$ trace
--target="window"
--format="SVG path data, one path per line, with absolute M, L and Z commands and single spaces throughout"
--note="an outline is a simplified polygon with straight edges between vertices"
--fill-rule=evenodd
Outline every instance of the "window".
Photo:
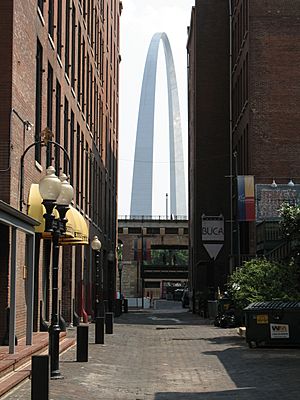
M 71 162 L 69 174 L 70 174 L 70 181 L 71 185 L 74 185 L 74 174 L 75 170 L 74 165 L 76 159 L 75 158 L 74 150 L 75 140 L 75 122 L 74 113 L 71 109 L 70 129 L 70 151 L 69 153 Z
M 52 120 L 53 122 L 53 71 L 52 67 L 50 63 L 48 63 L 48 68 L 47 89 L 47 126 L 51 131 L 53 126 Z M 47 148 L 47 158 L 46 162 L 47 166 L 51 165 L 52 153 L 52 149 L 50 145 L 48 145 Z
M 160 234 L 160 228 L 158 227 L 148 227 L 147 230 L 147 234 Z
M 128 234 L 141 234 L 141 228 L 139 227 L 129 227 L 128 230 Z
M 78 31 L 78 44 L 77 67 L 77 98 L 80 104 L 81 88 L 81 65 L 82 61 L 81 44 L 81 27 L 79 24 Z
M 81 99 L 81 105 L 82 111 L 84 114 L 85 106 L 85 42 L 83 39 L 82 48 L 82 78 Z
M 54 35 L 54 2 L 53 0 L 49 0 L 48 9 L 48 32 L 52 39 L 53 39 Z
M 74 90 L 75 88 L 75 68 L 76 62 L 75 58 L 76 42 L 76 12 L 74 3 L 73 2 L 72 11 L 72 33 L 71 52 L 71 85 Z
M 176 228 L 170 227 L 166 227 L 165 230 L 165 234 L 178 234 L 178 229 Z
M 64 145 L 63 143 L 64 148 L 68 153 L 69 155 L 68 149 L 69 151 L 69 104 L 67 99 L 65 96 L 64 103 Z M 69 167 L 68 160 L 64 153 L 64 161 L 63 165 L 64 165 L 63 171 L 66 175 L 68 173 Z
M 36 92 L 35 115 L 35 141 L 40 141 L 41 128 L 42 118 L 42 85 L 43 63 L 43 49 L 41 44 L 38 40 L 37 42 L 36 65 Z M 41 162 L 41 145 L 36 145 L 35 148 L 35 159 L 39 162 Z
M 57 29 L 56 33 L 57 43 L 57 53 L 60 58 L 61 58 L 62 40 L 62 1 L 58 1 L 57 6 Z
M 69 75 L 70 63 L 69 55 L 70 51 L 69 47 L 70 35 L 70 4 L 69 0 L 66 0 L 66 4 L 65 13 L 66 17 L 65 30 L 65 71 L 67 75 Z
M 76 136 L 77 140 L 76 141 L 76 159 L 77 163 L 76 170 L 76 204 L 79 205 L 80 197 L 80 180 L 81 166 L 80 147 L 80 127 L 78 123 L 77 122 Z M 73 170 L 75 171 L 75 167 Z
M 56 142 L 60 144 L 61 128 L 61 87 L 59 82 L 57 79 L 56 84 L 56 110 L 55 125 L 55 129 L 56 139 L 55 137 Z M 56 147 L 55 150 L 55 164 L 56 174 L 59 175 L 60 169 L 60 151 L 58 147 Z
M 43 14 L 44 6 L 44 0 L 38 0 L 38 7 L 41 12 L 41 14 Z

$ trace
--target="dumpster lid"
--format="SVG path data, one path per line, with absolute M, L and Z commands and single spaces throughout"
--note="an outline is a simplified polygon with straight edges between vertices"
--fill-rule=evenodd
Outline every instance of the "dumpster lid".
M 262 310 L 260 309 L 268 310 L 289 309 L 300 309 L 300 301 L 264 301 L 262 302 L 256 302 L 252 303 L 249 305 L 244 309 L 245 311 L 250 310 Z

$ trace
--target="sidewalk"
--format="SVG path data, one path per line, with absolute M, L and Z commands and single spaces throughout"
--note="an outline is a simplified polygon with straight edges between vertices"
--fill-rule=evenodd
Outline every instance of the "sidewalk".
M 90 324 L 89 363 L 75 363 L 76 351 L 74 347 L 61 356 L 61 371 L 65 379 L 57 381 L 50 381 L 50 399 L 57 400 L 202 400 L 282 400 L 299 399 L 300 383 L 300 349 L 249 349 L 244 339 L 237 335 L 236 329 L 225 329 L 217 328 L 189 312 L 178 308 L 171 310 L 148 310 L 124 314 L 115 320 L 114 335 L 105 335 L 105 345 L 94 345 L 94 325 Z M 28 380 L 3 399 L 10 400 L 30 400 L 30 383 Z

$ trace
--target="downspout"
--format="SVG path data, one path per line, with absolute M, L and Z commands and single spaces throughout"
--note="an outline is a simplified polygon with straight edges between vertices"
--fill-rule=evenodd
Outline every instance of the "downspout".
M 232 0 L 228 0 L 229 10 L 229 144 L 230 150 L 229 148 L 230 154 L 230 194 L 230 273 L 232 272 L 233 248 L 233 139 L 232 122 L 233 124 L 232 117 Z

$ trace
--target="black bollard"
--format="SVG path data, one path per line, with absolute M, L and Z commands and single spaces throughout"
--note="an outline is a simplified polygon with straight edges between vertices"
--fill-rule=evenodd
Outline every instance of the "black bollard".
M 88 362 L 88 325 L 80 325 L 78 326 L 77 327 L 77 357 L 76 361 L 79 362 Z
M 98 344 L 104 344 L 104 326 L 105 318 L 103 317 L 96 317 L 95 324 L 95 343 Z
M 123 299 L 123 309 L 124 313 L 128 313 L 128 299 Z
M 113 313 L 111 312 L 107 312 L 105 315 L 105 327 L 106 325 L 105 333 L 108 334 L 113 334 Z
M 73 299 L 73 326 L 75 327 L 79 326 L 80 322 L 80 318 L 76 312 L 75 309 L 75 299 Z
M 49 400 L 49 355 L 36 355 L 32 357 L 32 361 L 31 384 L 31 400 Z
M 122 312 L 122 300 L 120 299 L 116 299 L 115 302 L 115 317 L 117 317 L 121 316 Z

